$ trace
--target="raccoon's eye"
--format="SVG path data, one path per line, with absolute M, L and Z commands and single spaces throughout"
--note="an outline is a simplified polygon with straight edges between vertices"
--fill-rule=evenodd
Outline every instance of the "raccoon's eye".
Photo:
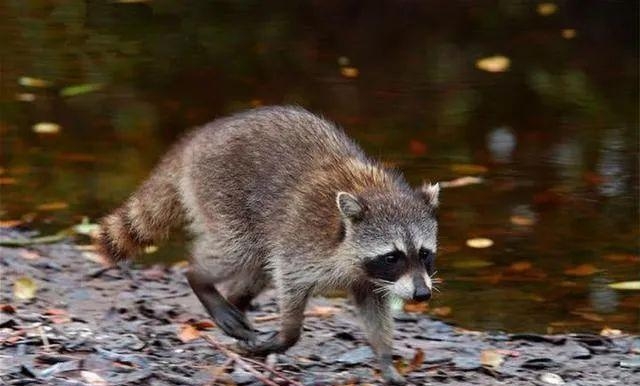
M 382 257 L 387 264 L 394 264 L 398 262 L 402 256 L 401 255 L 399 252 L 392 252 L 387 254 L 382 256 Z
M 424 261 L 424 262 L 428 262 L 434 258 L 434 254 L 433 251 L 429 250 L 430 249 L 421 248 L 419 252 L 420 259 Z

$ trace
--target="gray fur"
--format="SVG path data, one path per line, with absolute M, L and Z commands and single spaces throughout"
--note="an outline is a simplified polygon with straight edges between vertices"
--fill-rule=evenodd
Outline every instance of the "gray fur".
M 157 170 L 129 202 L 105 220 L 102 243 L 105 250 L 117 258 L 131 254 L 141 234 L 145 243 L 154 240 L 179 218 L 184 218 L 194 237 L 192 269 L 207 277 L 211 285 L 227 281 L 231 282 L 227 300 L 241 309 L 271 281 L 278 288 L 282 323 L 281 331 L 274 339 L 279 346 L 271 351 L 284 350 L 299 339 L 306 299 L 313 294 L 335 289 L 350 290 L 363 317 L 368 336 L 381 361 L 385 377 L 391 381 L 401 379 L 391 365 L 391 320 L 383 284 L 370 279 L 363 270 L 363 262 L 381 252 L 401 248 L 406 252 L 425 247 L 435 251 L 437 227 L 433 213 L 438 201 L 438 187 L 430 184 L 419 190 L 412 189 L 400 174 L 386 169 L 366 156 L 361 149 L 333 124 L 298 107 L 270 107 L 253 110 L 215 121 L 190 133 L 168 155 Z M 171 205 L 166 208 L 153 207 L 156 202 Z M 227 304 L 218 298 L 212 304 Z M 136 210 L 150 206 L 153 210 Z M 178 207 L 183 216 L 175 215 Z M 159 213 L 168 213 L 164 220 Z

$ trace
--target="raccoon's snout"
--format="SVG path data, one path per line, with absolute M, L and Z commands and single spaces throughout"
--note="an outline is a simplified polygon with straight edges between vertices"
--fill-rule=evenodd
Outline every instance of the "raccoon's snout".
M 431 290 L 427 287 L 422 279 L 416 279 L 421 282 L 415 284 L 415 289 L 413 295 L 413 300 L 418 301 L 426 301 L 430 299 L 431 295 Z M 415 279 L 414 279 L 415 282 L 417 280 Z

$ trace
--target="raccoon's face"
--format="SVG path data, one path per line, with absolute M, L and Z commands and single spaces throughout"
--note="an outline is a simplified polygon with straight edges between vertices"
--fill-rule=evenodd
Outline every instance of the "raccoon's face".
M 337 202 L 346 229 L 344 242 L 348 243 L 358 259 L 368 279 L 379 286 L 383 291 L 392 293 L 403 299 L 409 300 L 426 301 L 431 297 L 433 275 L 437 244 L 437 223 L 435 217 L 435 209 L 438 203 L 439 185 L 424 185 L 418 192 L 404 193 L 372 192 L 356 196 L 343 192 L 338 193 Z

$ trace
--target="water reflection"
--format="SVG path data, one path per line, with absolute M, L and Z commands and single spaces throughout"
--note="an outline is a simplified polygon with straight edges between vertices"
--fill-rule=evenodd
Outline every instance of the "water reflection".
M 370 152 L 404 171 L 412 182 L 453 179 L 467 175 L 482 176 L 486 183 L 448 189 L 443 193 L 440 272 L 446 282 L 432 306 L 451 306 L 450 319 L 469 328 L 552 331 L 613 327 L 639 331 L 639 294 L 611 292 L 606 283 L 638 279 L 638 149 L 637 2 L 561 2 L 552 13 L 541 13 L 535 2 L 472 3 L 452 0 L 436 7 L 420 2 L 373 4 L 362 2 L 277 4 L 247 1 L 224 4 L 197 1 L 126 4 L 96 1 L 40 2 L 4 1 L 0 5 L 3 66 L 0 79 L 1 187 L 0 213 L 2 220 L 19 220 L 46 233 L 77 223 L 85 216 L 96 218 L 119 203 L 148 172 L 160 155 L 185 130 L 219 116 L 258 105 L 292 103 L 304 105 L 337 121 Z M 186 252 L 176 240 L 146 258 L 183 260 Z M 495 246 L 482 250 L 469 249 L 464 242 L 471 237 L 492 238 Z M 45 121 L 61 126 L 57 134 L 36 134 L 31 128 Z M 495 72 L 484 71 L 478 60 L 503 56 L 509 64 L 492 63 Z M 476 268 L 460 268 L 460 262 L 476 261 Z

